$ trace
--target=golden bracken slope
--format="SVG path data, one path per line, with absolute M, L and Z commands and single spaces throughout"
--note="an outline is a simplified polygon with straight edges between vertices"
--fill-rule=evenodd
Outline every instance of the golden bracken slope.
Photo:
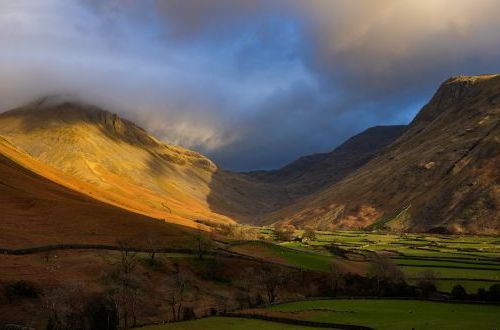
M 11 145 L 0 137 L 0 207 L 1 213 L 0 248 L 16 248 L 50 244 L 73 243 L 114 244 L 121 240 L 144 246 L 149 240 L 172 246 L 183 246 L 190 237 L 189 230 L 154 219 L 101 202 L 77 192 L 91 188 L 31 158 Z M 53 181 L 65 182 L 71 189 L 58 184 Z M 43 173 L 44 177 L 35 173 Z
M 200 223 L 233 223 L 234 216 L 243 221 L 252 215 L 264 213 L 284 204 L 287 198 L 280 187 L 253 181 L 245 176 L 230 172 L 220 171 L 214 163 L 198 153 L 179 147 L 166 144 L 156 139 L 135 124 L 97 107 L 75 102 L 60 102 L 51 97 L 42 99 L 17 109 L 0 114 L 0 136 L 27 156 L 17 160 L 21 165 L 60 184 L 98 200 L 130 211 L 181 225 L 204 228 Z M 25 160 L 32 159 L 45 166 L 45 170 L 36 169 Z M 53 172 L 47 174 L 47 168 Z

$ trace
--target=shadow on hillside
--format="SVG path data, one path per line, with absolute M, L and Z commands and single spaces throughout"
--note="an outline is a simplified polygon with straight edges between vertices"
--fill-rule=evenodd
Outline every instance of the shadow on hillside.
M 238 222 L 255 224 L 260 222 L 265 215 L 289 204 L 293 202 L 288 193 L 285 186 L 256 180 L 243 173 L 225 171 L 218 169 L 213 174 L 209 185 L 210 191 L 207 197 L 207 202 L 210 208 L 213 212 L 227 216 Z

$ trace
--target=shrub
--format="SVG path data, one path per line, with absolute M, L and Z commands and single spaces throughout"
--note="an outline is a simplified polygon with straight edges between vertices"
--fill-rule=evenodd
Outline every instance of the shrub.
M 492 285 L 491 286 L 489 292 L 490 299 L 494 301 L 500 301 L 500 284 L 494 284 Z
M 484 301 L 488 300 L 489 296 L 487 290 L 486 290 L 483 288 L 479 288 L 477 292 L 477 295 L 478 299 Z
M 231 279 L 224 274 L 226 269 L 228 269 L 228 267 L 223 260 L 216 256 L 217 257 L 211 258 L 207 258 L 203 260 L 197 260 L 196 264 L 199 270 L 199 275 L 202 279 L 222 283 L 230 283 Z
M 463 299 L 467 297 L 467 294 L 465 289 L 462 285 L 458 284 L 452 288 L 451 295 L 452 293 L 453 298 L 458 299 Z
M 89 321 L 90 329 L 97 330 L 114 330 L 118 329 L 119 325 L 118 313 L 115 302 L 109 298 L 98 297 L 90 301 L 87 308 L 87 313 Z
M 427 297 L 431 295 L 437 291 L 436 284 L 436 276 L 434 272 L 430 270 L 425 271 L 421 273 L 421 278 L 417 285 L 421 292 L 424 297 Z
M 182 320 L 185 321 L 192 320 L 196 318 L 196 316 L 193 308 L 191 307 L 184 307 L 183 310 Z
M 25 281 L 19 281 L 7 284 L 5 288 L 5 295 L 8 301 L 11 303 L 17 298 L 35 298 L 39 297 L 38 290 L 31 284 Z

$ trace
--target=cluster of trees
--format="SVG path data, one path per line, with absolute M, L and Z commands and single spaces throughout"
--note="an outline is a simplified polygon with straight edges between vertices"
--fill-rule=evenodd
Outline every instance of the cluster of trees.
M 162 262 L 156 257 L 153 251 L 147 259 L 133 252 L 129 245 L 124 242 L 119 242 L 120 249 L 117 257 L 110 260 L 111 270 L 103 279 L 107 289 L 100 294 L 93 294 L 82 284 L 54 286 L 39 288 L 25 281 L 14 282 L 3 285 L 4 296 L 8 302 L 12 303 L 22 299 L 31 298 L 38 298 L 42 302 L 43 312 L 47 321 L 46 330 L 65 330 L 69 329 L 80 330 L 107 330 L 128 329 L 136 327 L 138 323 L 139 306 L 144 303 L 146 287 L 149 279 L 136 269 L 141 262 L 148 267 L 156 265 Z M 188 274 L 175 263 L 173 269 L 165 270 L 163 275 L 164 279 L 160 285 L 164 292 L 163 302 L 169 311 L 164 315 L 164 319 L 175 321 L 193 318 L 194 314 L 193 308 L 187 304 L 191 281 Z M 200 247 L 199 256 L 204 256 L 204 242 L 196 240 L 196 245 Z
M 242 225 L 234 224 L 216 224 L 212 226 L 214 232 L 225 237 L 237 240 L 256 240 L 262 238 L 257 228 Z
M 48 317 L 46 328 L 48 330 L 65 330 L 69 329 L 82 330 L 88 329 L 105 330 L 115 330 L 119 328 L 120 322 L 116 303 L 111 296 L 108 295 L 87 297 L 82 286 L 78 286 L 62 287 L 46 290 L 42 299 L 43 303 L 43 307 Z
M 292 241 L 294 238 L 295 230 L 296 230 L 294 226 L 290 225 L 282 225 L 282 226 L 275 228 L 274 233 L 275 231 L 276 238 L 277 240 L 282 241 Z
M 259 231 L 259 229 L 254 227 L 236 224 L 207 223 L 202 221 L 198 221 L 203 224 L 208 225 L 212 228 L 212 232 L 225 237 L 237 240 L 255 240 L 262 239 L 265 237 Z M 294 226 L 287 224 L 289 225 L 284 225 L 274 228 L 274 233 L 278 241 L 291 241 L 297 239 L 303 240 L 304 241 L 316 239 L 316 232 L 312 227 L 305 228 L 301 235 L 296 234 L 297 230 Z
M 248 269 L 241 275 L 237 286 L 240 290 L 235 293 L 235 299 L 238 303 L 240 308 L 247 308 L 256 306 L 263 303 L 270 304 L 290 296 L 320 297 L 341 295 L 346 296 L 372 296 L 376 295 L 397 297 L 402 296 L 418 296 L 417 288 L 407 284 L 399 268 L 389 260 L 378 256 L 374 261 L 369 277 L 344 272 L 340 264 L 332 263 L 329 273 L 304 270 L 296 270 L 273 267 L 266 264 L 254 269 Z
M 461 300 L 470 300 L 487 301 L 500 302 L 500 284 L 494 284 L 489 287 L 489 289 L 479 288 L 476 293 L 467 293 L 466 289 L 462 285 L 458 284 L 452 288 L 451 294 L 454 299 Z
M 28 298 L 39 298 L 40 294 L 39 290 L 31 284 L 25 281 L 17 281 L 15 282 L 9 283 L 4 286 L 4 295 L 8 303 L 14 303 L 17 299 Z
M 311 241 L 316 239 L 316 231 L 311 227 L 305 228 L 301 235 L 296 235 L 296 228 L 292 225 L 283 225 L 275 228 L 274 230 L 277 240 L 282 241 L 289 241 L 296 240 L 307 241 Z

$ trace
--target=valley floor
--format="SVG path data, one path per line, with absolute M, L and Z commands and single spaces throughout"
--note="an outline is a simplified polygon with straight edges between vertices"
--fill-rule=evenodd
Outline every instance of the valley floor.
M 153 247 L 158 250 L 155 263 L 151 263 L 152 251 L 129 254 L 134 266 L 130 276 L 140 286 L 137 299 L 141 306 L 137 313 L 138 324 L 152 324 L 171 319 L 168 301 L 173 289 L 170 280 L 178 276 L 180 268 L 190 285 L 185 306 L 192 306 L 197 317 L 211 314 L 212 307 L 217 313 L 241 309 L 241 294 L 249 291 L 264 298 L 258 306 L 268 303 L 263 280 L 269 280 L 261 270 L 298 275 L 308 273 L 305 286 L 293 287 L 299 278 L 291 281 L 293 289 L 277 288 L 277 301 L 301 300 L 304 296 L 319 297 L 326 295 L 318 285 L 332 274 L 332 268 L 361 277 L 370 276 L 374 252 L 388 259 L 402 271 L 407 282 L 417 285 L 423 279 L 430 277 L 442 295 L 449 295 L 456 284 L 462 285 L 471 300 L 486 300 L 478 294 L 478 288 L 493 292 L 492 286 L 500 284 L 500 238 L 490 236 L 452 236 L 421 234 L 394 234 L 346 231 L 328 232 L 316 232 L 313 239 L 302 239 L 303 231 L 296 231 L 288 241 L 277 240 L 275 229 L 267 228 L 251 228 L 259 233 L 258 240 L 225 240 L 206 248 L 218 252 L 214 254 L 207 253 L 200 261 L 195 235 L 182 253 L 159 253 L 160 244 Z M 47 293 L 57 292 L 58 288 L 85 289 L 86 294 L 96 294 L 117 289 L 117 273 L 127 257 L 123 250 L 56 249 L 39 253 L 29 253 L 24 255 L 0 254 L 0 286 L 8 287 L 23 281 L 38 290 L 38 297 L 17 296 L 5 299 L 0 294 L 0 322 L 26 324 L 36 328 L 46 320 L 47 311 L 41 307 Z M 246 310 L 245 312 L 290 319 L 299 318 L 307 321 L 362 325 L 382 329 L 406 328 L 445 329 L 490 329 L 500 327 L 500 307 L 489 305 L 437 303 L 425 301 L 369 300 L 355 299 L 311 301 L 278 305 L 265 309 Z M 220 316 L 144 329 L 253 329 L 261 327 L 267 329 L 293 329 L 293 326 L 262 320 L 238 319 Z M 72 297 L 58 296 L 59 300 Z
M 315 239 L 304 242 L 283 242 L 278 245 L 264 247 L 267 243 L 258 242 L 242 243 L 232 249 L 259 255 L 281 261 L 287 264 L 317 270 L 330 271 L 332 257 L 348 272 L 366 274 L 368 267 L 366 261 L 373 252 L 383 255 L 393 261 L 404 272 L 407 282 L 416 283 L 424 276 L 428 276 L 430 272 L 434 276 L 438 290 L 449 293 L 456 284 L 464 286 L 468 293 L 476 293 L 479 288 L 486 289 L 494 284 L 500 284 L 500 238 L 493 236 L 464 236 L 417 234 L 406 233 L 402 234 L 364 232 L 349 231 L 338 231 L 334 232 L 317 232 Z M 268 233 L 269 237 L 273 235 Z

